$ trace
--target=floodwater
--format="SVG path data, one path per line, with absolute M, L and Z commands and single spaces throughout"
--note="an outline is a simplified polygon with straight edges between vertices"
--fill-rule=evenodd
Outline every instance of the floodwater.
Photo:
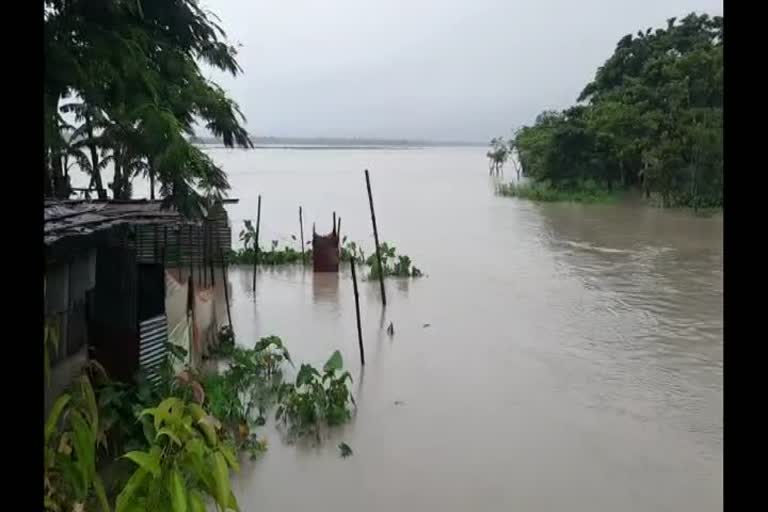
M 278 334 L 288 346 L 295 361 L 320 365 L 338 348 L 353 376 L 358 409 L 352 423 L 332 431 L 320 445 L 287 445 L 271 424 L 264 429 L 270 448 L 259 461 L 245 463 L 233 486 L 243 510 L 280 511 L 504 511 L 720 511 L 723 493 L 723 217 L 701 218 L 686 212 L 655 209 L 631 203 L 616 205 L 539 204 L 494 195 L 483 148 L 397 149 L 272 149 L 247 150 L 210 149 L 209 154 L 226 169 L 239 204 L 229 206 L 235 245 L 243 219 L 256 219 L 257 195 L 262 194 L 261 247 L 274 240 L 299 247 L 298 206 L 303 206 L 305 240 L 310 240 L 313 222 L 321 234 L 330 231 L 333 210 L 342 218 L 342 233 L 372 252 L 373 242 L 363 169 L 370 169 L 380 237 L 411 257 L 428 276 L 415 280 L 386 280 L 388 307 L 381 308 L 378 282 L 359 283 L 366 364 L 363 374 L 359 361 L 350 273 L 316 275 L 301 268 L 259 269 L 254 298 L 251 269 L 233 268 L 230 277 L 237 342 L 248 344 L 262 336 Z M 343 460 L 336 445 L 344 440 L 355 454 Z M 146 184 L 136 183 L 136 196 L 144 195 Z M 394 335 L 385 332 L 392 322 Z
M 360 297 L 366 364 L 364 373 L 359 363 L 350 273 L 316 275 L 301 268 L 259 269 L 254 299 L 251 269 L 231 269 L 234 324 L 239 343 L 273 334 L 281 336 L 297 362 L 320 364 L 337 348 L 353 375 L 358 409 L 354 420 L 316 446 L 286 445 L 272 425 L 265 429 L 270 449 L 258 462 L 245 464 L 233 487 L 244 510 L 295 511 L 314 510 L 567 511 L 720 511 L 723 493 L 723 328 L 722 217 L 706 218 L 631 204 L 600 206 L 541 204 L 494 196 L 482 147 L 402 150 L 262 149 L 251 151 L 212 149 L 209 154 L 227 170 L 239 204 L 229 207 L 235 240 L 243 219 L 256 219 L 256 195 L 262 194 L 261 246 L 273 240 L 299 245 L 298 206 L 303 205 L 306 240 L 316 222 L 319 233 L 330 231 L 333 210 L 342 218 L 342 232 L 371 251 L 373 243 L 363 169 L 370 169 L 380 236 L 413 259 L 428 276 L 417 280 L 386 280 L 388 307 L 381 308 L 377 282 L 361 282 Z M 355 455 L 341 459 L 337 446 L 342 440 L 351 446 Z M 394 336 L 385 331 L 392 322 Z

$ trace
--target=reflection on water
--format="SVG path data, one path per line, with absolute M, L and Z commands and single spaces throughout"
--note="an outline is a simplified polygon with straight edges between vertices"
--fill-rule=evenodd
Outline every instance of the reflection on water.
M 330 503 L 335 510 L 605 510 L 719 511 L 722 501 L 722 218 L 697 218 L 687 213 L 646 208 L 636 204 L 597 206 L 539 204 L 494 196 L 482 148 L 399 151 L 212 151 L 211 156 L 229 172 L 234 193 L 242 201 L 229 210 L 236 223 L 255 216 L 255 194 L 265 196 L 261 220 L 275 238 L 295 232 L 295 208 L 302 203 L 308 225 L 332 208 L 344 217 L 344 231 L 371 253 L 372 239 L 362 168 L 370 168 L 380 235 L 410 257 L 429 277 L 413 280 L 387 279 L 388 307 L 383 310 L 377 281 L 360 280 L 361 321 L 366 352 L 365 379 L 359 362 L 352 283 L 346 267 L 337 274 L 316 274 L 300 266 L 258 270 L 255 296 L 250 267 L 231 268 L 233 314 L 239 344 L 273 333 L 283 337 L 295 361 L 320 365 L 338 348 L 353 376 L 359 409 L 353 423 L 331 432 L 321 445 L 285 445 L 271 424 L 266 427 L 270 448 L 261 461 L 246 464 L 234 487 L 244 509 L 299 511 Z M 354 456 L 342 460 L 335 445 L 344 440 L 354 449 Z M 395 327 L 392 338 L 384 332 L 391 321 Z
M 312 283 L 313 301 L 317 304 L 321 303 L 334 304 L 338 305 L 339 299 L 339 274 L 332 272 L 320 272 L 316 273 L 312 272 Z

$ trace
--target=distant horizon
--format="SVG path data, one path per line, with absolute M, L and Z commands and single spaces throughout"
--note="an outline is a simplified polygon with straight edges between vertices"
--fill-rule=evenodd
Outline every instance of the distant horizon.
M 315 136 L 306 137 L 294 136 L 256 136 L 249 134 L 252 142 L 256 145 L 260 144 L 309 145 L 376 146 L 467 146 L 477 147 L 488 145 L 488 142 L 482 141 L 460 140 L 442 140 L 403 138 L 353 137 Z M 191 141 L 206 144 L 223 144 L 222 139 L 209 135 L 195 135 L 191 137 Z

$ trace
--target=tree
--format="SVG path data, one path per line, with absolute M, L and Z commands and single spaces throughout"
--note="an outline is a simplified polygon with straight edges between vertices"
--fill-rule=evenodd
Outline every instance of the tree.
M 509 149 L 502 137 L 494 137 L 490 143 L 491 149 L 486 153 L 489 160 L 489 174 L 500 174 L 504 164 L 509 156 Z
M 201 9 L 195 0 L 44 0 L 44 40 L 46 59 L 44 87 L 46 193 L 60 197 L 68 196 L 61 163 L 63 148 L 60 103 L 68 98 L 77 98 L 85 130 L 80 143 L 90 151 L 90 168 L 96 189 L 101 189 L 99 167 L 105 161 L 111 162 L 116 172 L 111 186 L 114 198 L 129 197 L 131 180 L 142 172 L 159 185 L 162 197 L 189 215 L 197 211 L 208 200 L 200 193 L 218 197 L 229 188 L 224 172 L 183 137 L 192 134 L 196 121 L 201 122 L 228 146 L 253 147 L 248 135 L 241 123 L 244 119 L 236 104 L 215 84 L 204 77 L 199 67 L 201 62 L 236 75 L 241 71 L 235 59 L 237 49 L 226 43 L 225 33 L 214 20 L 215 16 Z
M 537 117 L 535 123 L 517 131 L 512 145 L 517 151 L 523 172 L 535 180 L 551 182 L 554 186 L 564 188 L 577 186 L 580 180 L 591 180 L 611 188 L 616 184 L 625 189 L 641 185 L 647 195 L 656 194 L 664 205 L 680 204 L 718 206 L 722 204 L 723 165 L 722 151 L 723 18 L 691 14 L 679 21 L 670 17 L 665 28 L 649 29 L 621 37 L 614 51 L 578 97 L 579 105 L 560 112 L 545 111 Z

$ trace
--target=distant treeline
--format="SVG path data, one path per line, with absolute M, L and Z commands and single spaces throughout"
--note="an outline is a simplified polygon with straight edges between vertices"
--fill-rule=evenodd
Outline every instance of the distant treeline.
M 579 104 L 563 111 L 546 111 L 537 116 L 534 126 L 526 126 L 517 131 L 508 146 L 517 155 L 523 174 L 538 183 L 564 190 L 577 191 L 584 183 L 597 184 L 610 190 L 639 188 L 665 206 L 682 205 L 698 207 L 718 207 L 723 205 L 723 17 L 691 14 L 679 21 L 669 19 L 665 28 L 651 29 L 622 37 L 613 54 L 598 70 L 593 81 L 586 85 L 578 100 Z
M 349 146 L 380 147 L 437 147 L 460 146 L 482 146 L 484 143 L 461 141 L 438 141 L 395 139 L 346 138 L 327 138 L 319 137 L 315 138 L 287 137 L 257 137 L 251 136 L 254 145 L 303 146 Z M 222 145 L 221 140 L 213 137 L 192 136 L 189 141 L 195 144 Z

